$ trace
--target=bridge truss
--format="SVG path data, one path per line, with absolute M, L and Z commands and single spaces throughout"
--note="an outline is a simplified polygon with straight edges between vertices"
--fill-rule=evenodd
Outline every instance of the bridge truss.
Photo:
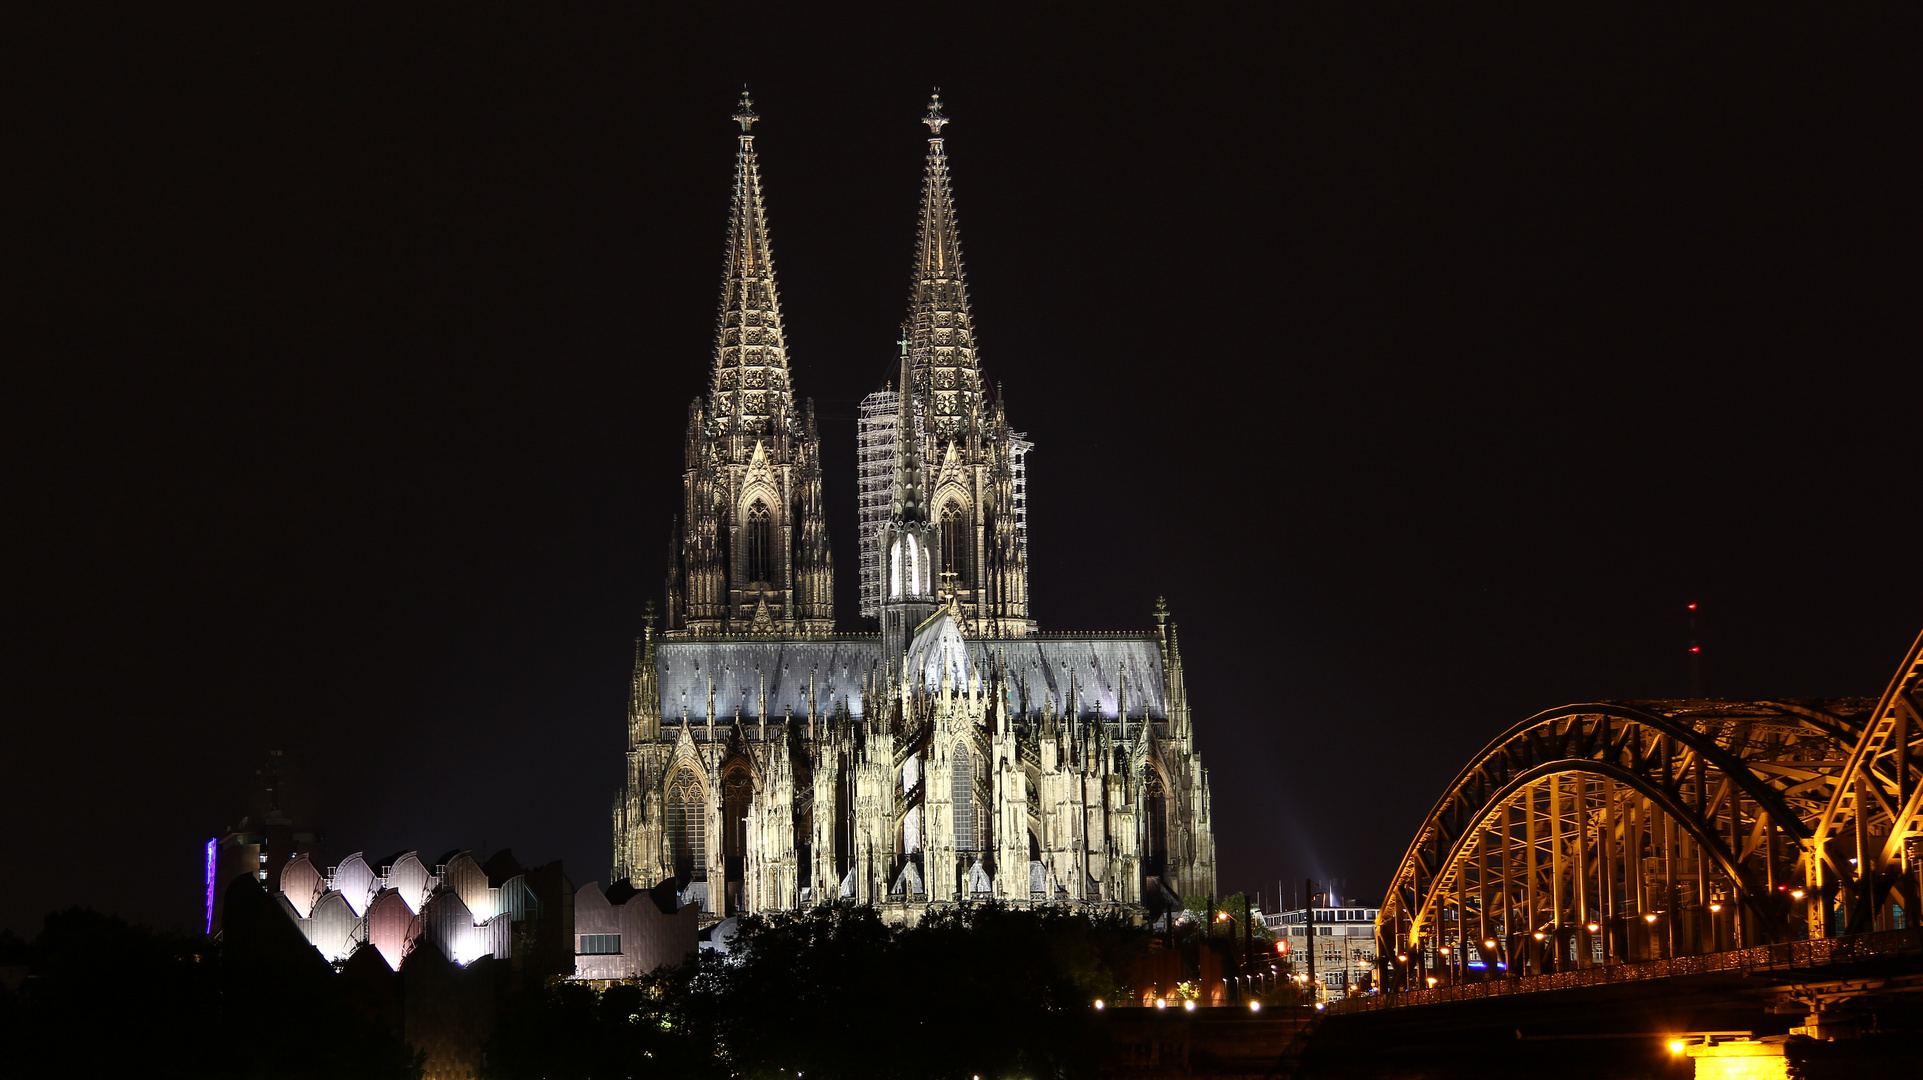
M 1508 974 L 1520 975 L 1727 950 L 1799 938 L 1916 925 L 1923 830 L 1923 637 L 1919 637 L 1882 699 L 1754 702 L 1626 701 L 1567 705 L 1523 720 L 1488 745 L 1453 781 L 1429 814 L 1400 863 L 1376 924 L 1378 971 L 1383 986 L 1416 989 Z

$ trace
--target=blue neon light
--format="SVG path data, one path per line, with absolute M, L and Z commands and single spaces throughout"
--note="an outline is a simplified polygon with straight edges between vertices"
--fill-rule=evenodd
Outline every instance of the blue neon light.
M 205 845 L 205 907 L 206 933 L 210 934 L 215 901 L 215 886 L 218 842 L 218 838 L 210 838 Z

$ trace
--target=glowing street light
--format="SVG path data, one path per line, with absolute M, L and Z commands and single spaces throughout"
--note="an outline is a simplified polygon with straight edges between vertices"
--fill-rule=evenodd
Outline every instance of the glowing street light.
M 1249 1008 L 1252 1013 L 1259 1013 L 1261 1010 L 1261 1001 L 1251 1001 L 1249 1004 Z
M 1681 1055 L 1685 1050 L 1685 1042 L 1681 1039 L 1669 1041 L 1668 1048 L 1672 1054 Z
M 1655 912 L 1644 913 L 1643 917 L 1647 923 L 1653 924 L 1657 920 L 1658 916 Z
M 1094 1008 L 1099 1011 L 1105 1009 L 1105 1002 L 1101 999 L 1096 999 L 1093 1004 Z
M 1485 948 L 1492 950 L 1496 948 L 1496 941 L 1492 938 L 1490 939 L 1486 939 L 1483 944 Z
M 1183 1002 L 1183 1007 L 1185 1011 L 1193 1012 L 1196 1008 L 1196 1004 L 1194 1000 L 1190 999 Z

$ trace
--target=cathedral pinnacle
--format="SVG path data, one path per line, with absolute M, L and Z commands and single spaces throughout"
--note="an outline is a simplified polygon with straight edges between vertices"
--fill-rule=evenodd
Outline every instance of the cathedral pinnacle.
M 751 97 L 745 85 L 739 101 L 739 107 L 732 119 L 740 125 L 744 135 L 752 137 L 751 132 L 752 125 L 760 118 L 753 110 Z
M 921 121 L 929 127 L 932 138 L 941 138 L 942 127 L 950 122 L 941 111 L 939 89 L 937 86 L 931 96 L 926 117 Z
M 911 377 L 908 357 L 904 355 L 902 362 L 903 392 L 899 396 L 898 436 L 891 519 L 896 522 L 925 522 L 927 517 L 919 440 L 914 434 L 920 430 L 913 393 L 907 391 Z

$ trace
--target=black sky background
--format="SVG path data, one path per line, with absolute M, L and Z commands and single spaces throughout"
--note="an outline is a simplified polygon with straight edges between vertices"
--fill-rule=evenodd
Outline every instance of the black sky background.
M 1686 693 L 1685 602 L 1703 604 L 1704 691 L 1729 697 L 1877 695 L 1923 621 L 1918 555 L 1916 24 L 1744 8 L 1711 16 L 1341 7 L 1211 19 L 1090 6 L 932 22 L 740 9 L 711 21 L 485 8 L 333 9 L 267 18 L 257 8 L 10 14 L 4 38 L 5 276 L 9 640 L 0 750 L 0 925 L 29 931 L 50 908 L 79 902 L 170 926 L 198 920 L 201 843 L 246 811 L 248 776 L 272 747 L 289 752 L 291 804 L 327 831 L 329 854 L 510 846 L 528 863 L 562 857 L 576 882 L 605 878 L 632 640 L 662 581 L 688 401 L 706 386 L 731 166 L 733 94 L 750 83 L 796 386 L 822 409 L 842 621 L 854 630 L 853 406 L 888 375 L 906 299 L 929 86 L 941 85 L 982 357 L 1031 437 L 1034 611 L 1045 629 L 1145 629 L 1157 594 L 1175 611 L 1213 792 L 1223 891 L 1331 875 L 1372 903 L 1431 801 L 1481 744 L 1535 710 L 1571 701 Z

